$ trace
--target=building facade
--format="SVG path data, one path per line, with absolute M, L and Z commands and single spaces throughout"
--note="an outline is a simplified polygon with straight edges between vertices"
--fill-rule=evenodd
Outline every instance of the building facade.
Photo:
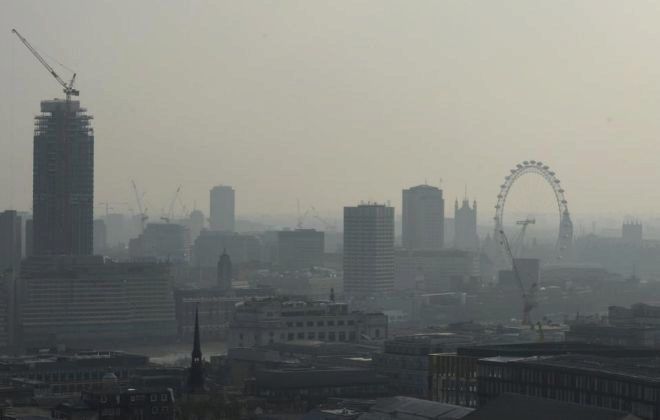
M 593 406 L 629 412 L 643 419 L 655 420 L 660 418 L 660 385 L 657 379 L 660 374 L 660 365 L 657 358 L 611 358 L 569 354 L 560 356 L 536 357 L 523 358 L 517 357 L 497 357 L 481 359 L 477 362 L 479 405 L 483 405 L 504 393 L 513 393 L 562 401 L 587 406 Z
M 363 340 L 386 339 L 388 332 L 387 317 L 381 313 L 368 313 L 357 311 L 350 311 L 346 303 L 293 301 L 272 298 L 259 300 L 247 300 L 236 306 L 234 317 L 229 326 L 229 347 L 253 347 L 289 341 L 306 340 L 334 342 L 355 342 Z
M 420 185 L 412 188 L 403 190 L 402 195 L 402 239 L 403 247 L 409 250 L 423 249 L 430 250 L 438 250 L 444 246 L 444 201 L 441 189 L 427 185 Z
M 35 117 L 35 126 L 33 156 L 33 242 L 35 255 L 91 255 L 93 251 L 94 141 L 93 130 L 90 123 L 92 116 L 86 114 L 86 109 L 80 107 L 80 102 L 55 99 L 41 102 L 41 114 Z
M 477 232 L 477 204 L 475 200 L 471 208 L 469 202 L 466 197 L 462 202 L 461 208 L 458 204 L 458 201 L 455 202 L 454 215 L 454 248 L 461 250 L 476 251 L 479 249 L 479 240 Z
M 17 273 L 19 268 L 22 254 L 22 223 L 21 218 L 15 210 L 8 210 L 0 213 L 0 278 L 6 271 L 13 271 Z
M 216 186 L 210 190 L 210 229 L 213 231 L 235 232 L 235 192 L 232 187 L 220 185 L 221 186 Z
M 344 280 L 344 293 L 348 295 L 362 296 L 392 291 L 394 286 L 394 208 L 385 205 L 371 204 L 362 204 L 355 207 L 344 207 L 344 249 L 343 258 Z
M 176 336 L 174 301 L 169 264 L 145 263 L 119 263 L 105 262 L 102 257 L 95 256 L 81 257 L 34 257 L 24 260 L 21 271 L 21 296 L 20 315 L 23 341 L 27 345 L 53 345 L 61 343 L 86 345 L 100 341 L 151 339 Z
M 317 231 L 314 229 L 298 229 L 292 230 L 279 231 L 277 235 L 278 239 L 278 265 L 284 269 L 290 270 L 309 269 L 310 267 L 323 265 L 324 243 L 324 232 Z

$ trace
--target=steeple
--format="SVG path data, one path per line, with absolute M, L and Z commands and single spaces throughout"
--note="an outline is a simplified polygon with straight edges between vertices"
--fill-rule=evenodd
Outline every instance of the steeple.
M 194 339 L 194 343 L 191 358 L 191 366 L 189 371 L 188 386 L 189 392 L 192 393 L 203 391 L 204 387 L 204 379 L 202 363 L 202 356 L 200 340 L 199 319 L 198 308 L 196 308 L 195 318 Z

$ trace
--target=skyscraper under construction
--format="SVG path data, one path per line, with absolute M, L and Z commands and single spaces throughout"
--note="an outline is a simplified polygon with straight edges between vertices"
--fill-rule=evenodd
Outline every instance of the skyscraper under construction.
M 56 99 L 41 101 L 41 114 L 35 117 L 35 125 L 33 159 L 33 246 L 35 255 L 91 255 L 93 251 L 93 203 L 94 169 L 94 136 L 90 122 L 92 118 L 78 101 Z

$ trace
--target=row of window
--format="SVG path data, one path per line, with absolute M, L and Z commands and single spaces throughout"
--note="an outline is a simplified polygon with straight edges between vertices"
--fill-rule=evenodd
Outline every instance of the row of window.
M 316 323 L 313 321 L 307 321 L 305 326 L 309 327 L 313 327 L 314 325 L 319 326 L 335 326 L 335 321 L 333 320 L 326 321 L 316 321 Z M 336 323 L 337 326 L 342 326 L 347 325 L 352 326 L 355 324 L 354 320 L 350 320 L 346 321 L 342 320 L 338 320 Z M 295 323 L 295 327 L 304 327 L 305 323 L 301 321 L 296 322 L 287 322 L 286 325 L 288 327 L 293 327 Z
M 304 332 L 292 333 L 287 333 L 287 341 L 300 340 L 326 340 L 326 336 L 328 341 L 347 341 L 347 336 L 349 341 L 356 341 L 356 331 L 349 331 L 348 333 L 343 331 L 337 333 L 335 332 L 327 332 L 321 331 L 319 332 L 308 332 L 305 334 Z

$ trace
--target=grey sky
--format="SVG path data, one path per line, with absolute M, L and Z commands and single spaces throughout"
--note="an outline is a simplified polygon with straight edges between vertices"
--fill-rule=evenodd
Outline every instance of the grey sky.
M 77 70 L 81 101 L 95 117 L 96 151 L 96 201 L 133 202 L 129 179 L 135 178 L 155 210 L 165 206 L 180 183 L 184 200 L 207 211 L 209 190 L 215 183 L 235 186 L 239 214 L 296 212 L 296 199 L 330 214 L 361 200 L 391 201 L 400 210 L 400 189 L 426 180 L 435 185 L 439 177 L 448 199 L 463 195 L 464 184 L 479 201 L 482 215 L 489 217 L 501 179 L 518 160 L 539 159 L 552 166 L 563 181 L 572 212 L 610 211 L 625 213 L 660 211 L 658 140 L 660 136 L 660 3 L 656 1 L 585 0 L 417 1 L 78 1 L 5 1 L 0 4 L 0 96 L 0 207 L 31 207 L 32 118 L 42 99 L 61 95 L 59 87 L 9 31 L 15 26 L 41 51 Z

